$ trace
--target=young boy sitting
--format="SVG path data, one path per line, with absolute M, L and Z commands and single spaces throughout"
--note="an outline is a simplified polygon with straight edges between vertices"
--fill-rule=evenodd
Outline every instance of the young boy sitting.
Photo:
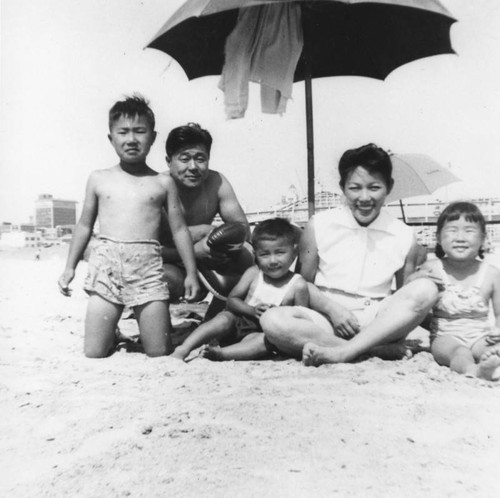
M 227 309 L 201 325 L 175 350 L 172 356 L 184 360 L 194 348 L 205 345 L 200 351 L 200 355 L 211 360 L 253 360 L 265 358 L 269 354 L 259 322 L 259 318 L 269 307 L 283 305 L 308 306 L 309 297 L 306 280 L 289 270 L 297 254 L 296 230 L 287 220 L 277 218 L 261 222 L 254 230 L 252 239 L 257 265 L 250 268 L 245 272 L 228 297 Z M 206 344 L 215 339 L 228 345 L 223 347 Z
M 114 104 L 109 113 L 109 139 L 120 160 L 116 166 L 92 172 L 88 180 L 82 214 L 73 234 L 65 269 L 58 281 L 61 292 L 68 297 L 71 293 L 69 286 L 74 277 L 76 267 L 91 237 L 94 225 L 98 217 L 100 235 L 88 261 L 88 273 L 84 287 L 89 296 L 85 325 L 84 353 L 87 357 L 98 358 L 107 356 L 114 350 L 116 326 L 125 305 L 133 308 L 138 323 L 142 345 L 148 357 L 169 354 L 170 335 L 169 293 L 162 266 L 159 239 L 161 212 L 165 209 L 176 246 L 186 269 L 185 299 L 194 299 L 199 290 L 192 242 L 180 208 L 175 184 L 168 176 L 155 172 L 146 163 L 146 158 L 156 137 L 154 114 L 143 97 L 133 96 Z

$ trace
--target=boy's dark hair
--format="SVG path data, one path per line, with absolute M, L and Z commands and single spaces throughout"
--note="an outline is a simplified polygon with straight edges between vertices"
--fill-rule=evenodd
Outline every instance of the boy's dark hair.
M 287 220 L 283 218 L 275 218 L 269 219 L 263 221 L 258 224 L 253 231 L 251 240 L 254 250 L 259 242 L 265 240 L 272 241 L 280 238 L 284 238 L 292 245 L 297 242 L 297 232 L 295 227 Z
M 455 221 L 462 217 L 468 222 L 478 223 L 484 236 L 486 236 L 486 221 L 480 209 L 474 203 L 463 201 L 458 201 L 450 204 L 442 211 L 438 219 L 436 237 L 439 240 L 440 233 L 447 222 Z M 438 258 L 442 259 L 445 255 L 444 251 L 439 242 L 436 243 L 435 253 Z M 484 256 L 484 251 L 482 247 L 479 251 L 479 256 L 482 260 Z
M 381 174 L 387 187 L 391 188 L 393 183 L 392 176 L 392 165 L 389 154 L 384 150 L 374 144 L 368 144 L 357 148 L 348 150 L 342 155 L 339 162 L 338 169 L 340 176 L 340 185 L 343 190 L 348 177 L 358 166 L 362 166 L 372 174 L 377 173 Z
M 117 121 L 122 116 L 128 117 L 132 118 L 136 116 L 144 116 L 153 131 L 155 130 L 155 117 L 153 112 L 149 105 L 149 101 L 139 94 L 135 94 L 132 96 L 125 96 L 124 100 L 116 102 L 109 111 L 109 129 L 111 130 L 113 123 Z
M 199 124 L 190 122 L 186 125 L 180 126 L 172 129 L 167 138 L 165 146 L 167 156 L 170 160 L 175 153 L 184 148 L 197 145 L 204 145 L 209 156 L 210 154 L 212 142 L 212 138 L 209 132 L 201 127 Z

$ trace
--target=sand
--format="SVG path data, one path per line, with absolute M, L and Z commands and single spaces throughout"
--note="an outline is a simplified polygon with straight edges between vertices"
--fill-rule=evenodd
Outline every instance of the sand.
M 374 359 L 354 364 L 306 368 L 295 360 L 213 363 L 201 358 L 185 364 L 170 358 L 149 359 L 143 353 L 122 350 L 105 360 L 89 360 L 82 355 L 85 294 L 81 289 L 86 264 L 79 266 L 71 299 L 58 294 L 56 282 L 63 265 L 61 248 L 43 250 L 41 262 L 34 262 L 34 250 L 0 251 L 0 366 L 1 370 L 0 495 L 11 497 L 122 497 L 208 496 L 212 497 L 449 496 L 500 496 L 499 458 L 500 454 L 500 384 L 462 377 L 436 365 L 428 352 L 420 352 L 409 360 L 389 361 Z M 133 320 L 121 321 L 128 334 L 137 330 Z M 427 337 L 418 337 L 424 347 Z

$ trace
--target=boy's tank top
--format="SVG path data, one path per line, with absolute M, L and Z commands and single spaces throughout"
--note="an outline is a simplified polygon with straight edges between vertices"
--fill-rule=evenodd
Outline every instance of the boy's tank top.
M 276 306 L 280 306 L 284 298 L 289 290 L 300 277 L 300 274 L 294 274 L 287 284 L 281 287 L 278 287 L 265 282 L 262 270 L 259 270 L 257 284 L 252 294 L 249 294 L 245 300 L 246 303 L 251 306 L 255 306 L 258 304 L 267 304 Z

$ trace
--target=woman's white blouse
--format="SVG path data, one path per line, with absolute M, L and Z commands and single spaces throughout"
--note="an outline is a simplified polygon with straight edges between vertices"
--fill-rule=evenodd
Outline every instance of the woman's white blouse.
M 414 239 L 413 230 L 383 209 L 375 220 L 368 227 L 363 227 L 358 224 L 348 207 L 341 207 L 314 215 L 314 229 L 319 258 L 318 268 L 315 279 L 316 285 L 368 297 L 384 297 L 390 294 L 392 281 L 396 272 L 403 267 Z

